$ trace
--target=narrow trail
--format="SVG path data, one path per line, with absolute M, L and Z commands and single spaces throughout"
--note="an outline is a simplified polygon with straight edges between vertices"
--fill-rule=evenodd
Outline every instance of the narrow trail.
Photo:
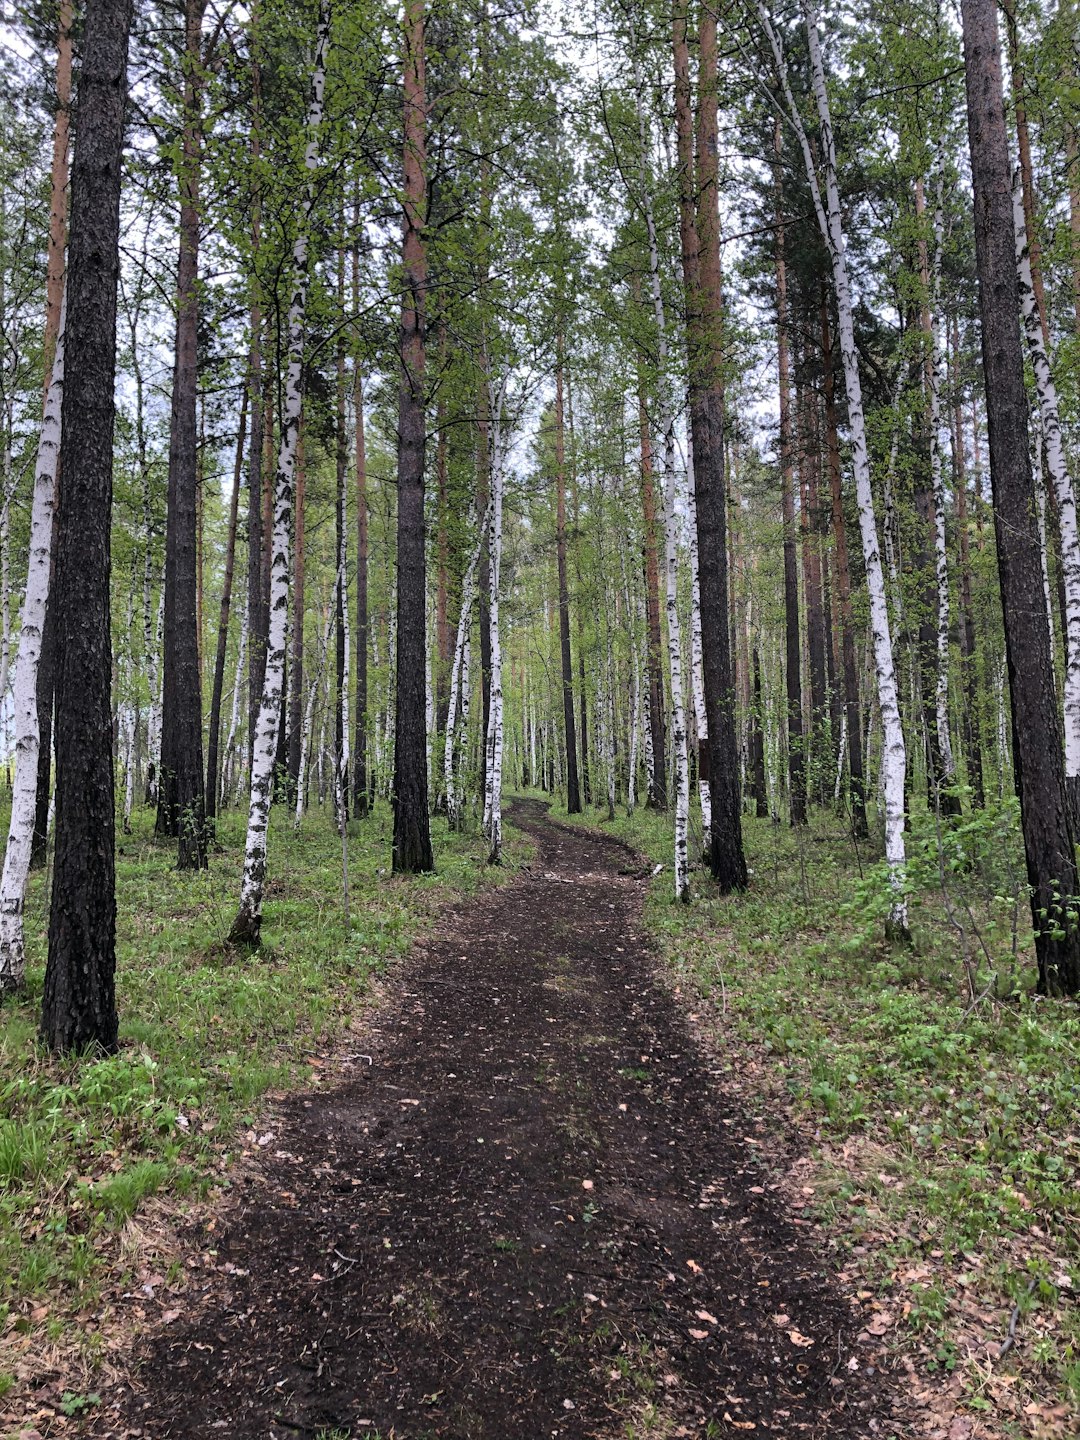
M 851 1312 L 800 1228 L 765 1188 L 737 1112 L 726 1102 L 669 994 L 655 979 L 640 916 L 645 885 L 629 852 L 617 842 L 554 824 L 537 802 L 521 801 L 510 816 L 538 845 L 532 872 L 453 911 L 398 974 L 398 999 L 373 1018 L 372 1063 L 338 1089 L 301 1096 L 280 1107 L 260 1171 L 245 1182 L 217 1242 L 214 1279 L 197 1313 L 159 1333 L 130 1387 L 108 1402 L 102 1435 L 250 1440 L 378 1435 L 383 1440 L 583 1440 L 587 1437 L 767 1435 L 845 1440 L 893 1433 L 882 1381 L 851 1367 Z

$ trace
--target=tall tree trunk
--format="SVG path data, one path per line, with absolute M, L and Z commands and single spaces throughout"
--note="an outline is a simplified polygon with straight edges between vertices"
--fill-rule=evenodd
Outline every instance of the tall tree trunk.
M 556 379 L 555 416 L 556 525 L 560 650 L 564 732 L 567 761 L 567 809 L 569 814 L 579 814 L 582 810 L 579 782 L 575 725 L 570 629 L 569 595 L 567 574 L 565 456 L 562 344 L 560 335 Z
M 717 126 L 717 52 L 715 15 L 706 8 L 701 12 L 697 155 L 695 172 L 685 11 L 680 6 L 675 16 L 676 117 L 680 190 L 680 230 L 688 316 L 687 325 L 702 626 L 703 671 L 707 725 L 711 824 L 710 869 L 722 893 L 745 887 L 747 876 L 743 850 L 730 649 L 723 430 L 722 307 L 719 238 Z
M 778 117 L 774 123 L 774 186 L 776 198 L 775 246 L 776 250 L 779 426 L 783 545 L 785 632 L 785 653 L 790 821 L 793 826 L 805 825 L 807 796 L 805 738 L 803 732 L 800 619 L 796 543 L 790 394 L 786 264 L 780 172 L 782 126 Z
M 976 657 L 976 647 L 967 503 L 967 486 L 959 369 L 959 324 L 953 316 L 953 422 L 954 496 L 960 567 L 960 633 L 964 747 L 974 807 L 981 811 L 985 803 Z
M 393 870 L 397 873 L 418 873 L 434 868 L 429 830 L 425 695 L 426 643 L 425 525 L 424 520 L 425 384 L 424 297 L 427 273 L 423 231 L 426 220 L 426 96 L 424 34 L 424 0 L 406 0 L 404 25 L 404 183 L 403 284 L 400 335 L 401 378 L 399 387 L 397 625 Z
M 15 721 L 15 771 L 8 837 L 0 883 L 0 995 L 23 987 L 25 971 L 23 907 L 32 847 L 37 795 L 39 747 L 38 694 L 39 666 L 52 559 L 56 478 L 61 442 L 61 418 L 65 360 L 62 304 L 61 300 L 60 326 L 53 348 L 52 370 L 38 448 L 32 503 L 28 572 L 22 612 L 13 701 Z
M 288 758 L 287 763 L 289 798 L 295 808 L 297 799 L 297 786 L 301 784 L 304 698 L 304 643 L 306 539 L 306 464 L 304 418 L 301 412 L 296 455 L 296 474 L 293 524 L 294 540 L 293 567 L 293 618 L 291 632 L 291 664 L 289 674 Z
M 111 716 L 110 537 L 115 409 L 116 301 L 119 269 L 119 213 L 131 0 L 87 0 L 79 90 L 79 118 L 71 177 L 71 223 L 67 270 L 66 378 L 62 409 L 62 468 L 65 498 L 57 523 L 56 618 L 59 660 L 56 679 L 56 845 L 41 1028 L 42 1039 L 52 1050 L 116 1049 L 118 1022 L 115 1001 L 115 825 Z
M 946 499 L 940 440 L 939 291 L 944 224 L 940 173 L 933 220 L 934 249 L 932 263 L 925 230 L 920 228 L 918 244 L 921 289 L 920 322 L 924 340 L 925 448 L 931 489 L 923 498 L 922 531 L 924 548 L 927 535 L 932 538 L 933 562 L 928 552 L 924 553 L 925 600 L 920 613 L 920 642 L 923 695 L 929 755 L 930 806 L 951 819 L 961 814 L 951 740 L 948 702 L 950 659 L 950 593 L 945 521 Z M 916 217 L 923 226 L 926 212 L 924 185 L 921 175 L 915 183 Z
M 642 503 L 643 507 L 643 557 L 646 603 L 648 675 L 648 720 L 651 761 L 648 803 L 651 809 L 667 809 L 667 788 L 664 713 L 664 676 L 659 596 L 658 532 L 651 435 L 639 370 L 639 407 Z
M 487 545 L 482 545 L 478 569 L 481 712 L 481 736 L 487 737 L 490 712 L 491 646 L 490 629 L 490 558 Z M 479 515 L 486 516 L 490 497 L 489 397 L 487 379 L 488 367 L 485 344 L 482 348 L 477 440 L 477 485 L 476 508 Z M 487 752 L 486 744 L 480 744 L 479 792 L 482 797 L 486 791 L 486 774 Z
M 505 380 L 497 386 L 494 381 L 489 384 L 490 408 L 490 472 L 491 494 L 488 540 L 490 589 L 491 686 L 488 727 L 485 737 L 486 754 L 483 828 L 488 841 L 488 863 L 501 864 L 502 830 L 501 804 L 504 739 L 504 715 L 502 673 L 502 644 L 500 628 L 500 596 L 504 482 L 508 438 L 504 403 Z
M 364 402 L 361 364 L 358 352 L 353 361 L 353 389 L 357 546 L 356 613 L 356 699 L 353 765 L 353 812 L 362 819 L 369 813 L 368 734 L 368 518 Z M 353 312 L 359 309 L 359 249 L 353 248 Z
M 763 716 L 764 705 L 760 656 L 758 646 L 754 645 L 752 655 L 753 677 L 753 704 L 751 718 L 751 769 L 756 818 L 767 818 L 769 813 L 768 804 L 764 741 Z
M 813 0 L 805 0 L 804 9 L 813 88 L 819 121 L 826 193 L 823 201 L 812 149 L 791 89 L 782 44 L 765 5 L 757 0 L 757 11 L 775 59 L 788 117 L 799 139 L 818 224 L 829 251 L 838 310 L 841 356 L 845 375 L 861 536 L 871 604 L 871 625 L 879 707 L 883 724 L 882 770 L 885 816 L 885 848 L 893 894 L 888 923 L 888 932 L 899 938 L 907 937 L 906 863 L 904 830 L 906 755 L 893 656 L 886 588 L 877 535 L 859 365 L 855 342 L 852 300 L 841 211 L 834 138 Z
M 247 548 L 248 706 L 247 746 L 250 763 L 257 727 L 265 673 L 267 635 L 263 599 L 263 510 L 262 506 L 265 398 L 264 394 L 262 356 L 263 323 L 258 266 L 261 243 L 261 198 L 256 187 L 252 206 L 248 370 L 247 378 L 251 424 L 248 469 Z M 258 7 L 252 6 L 252 66 L 253 116 L 250 151 L 253 171 L 256 175 L 261 149 L 261 71 L 257 53 Z
M 178 836 L 178 863 L 181 870 L 206 867 L 205 793 L 202 760 L 202 710 L 198 636 L 197 577 L 197 440 L 196 417 L 198 374 L 198 261 L 200 206 L 202 58 L 200 37 L 205 0 L 186 0 L 185 19 L 182 152 L 179 166 L 180 234 L 177 291 L 176 348 L 170 435 L 166 548 L 163 721 L 157 826 L 158 834 Z
M 470 660 L 472 616 L 475 602 L 479 560 L 490 525 L 490 516 L 486 514 L 480 518 L 476 544 L 467 564 L 462 583 L 462 595 L 451 669 L 450 696 L 444 746 L 444 779 L 449 829 L 454 831 L 463 828 L 464 806 L 458 783 L 458 771 L 467 738 L 470 696 Z
M 308 235 L 314 198 L 330 29 L 329 0 L 320 0 L 315 55 L 308 112 L 305 158 L 306 186 L 292 251 L 293 288 L 288 315 L 288 361 L 285 386 L 285 402 L 275 492 L 270 623 L 264 680 L 252 758 L 249 809 L 240 905 L 229 936 L 231 943 L 257 945 L 260 940 L 271 792 L 284 693 L 288 609 L 290 528 L 294 497 L 295 461 L 303 397 L 302 380 L 307 294 L 309 280 Z
M 1019 183 L 1013 183 L 1013 209 L 1016 261 L 1021 313 L 1035 381 L 1043 452 L 1056 503 L 1061 559 L 1061 576 L 1065 593 L 1064 624 L 1065 675 L 1064 680 L 1064 737 L 1065 779 L 1074 834 L 1080 822 L 1080 536 L 1074 487 L 1068 471 L 1060 421 L 1057 391 L 1038 314 L 1029 238 L 1026 231 L 1023 200 Z
M 449 571 L 449 482 L 447 413 L 445 397 L 440 387 L 436 424 L 437 438 L 436 471 L 437 497 L 436 522 L 437 526 L 436 547 L 437 574 L 436 579 L 436 643 L 435 684 L 436 700 L 435 733 L 445 735 L 449 706 L 450 672 L 452 662 L 450 629 L 448 611 Z M 440 324 L 440 367 L 446 368 L 446 324 Z
M 335 531 L 338 579 L 336 607 L 335 646 L 336 715 L 335 740 L 338 822 L 342 832 L 347 824 L 350 795 L 348 771 L 349 749 L 348 703 L 349 600 L 347 582 L 347 496 L 348 440 L 346 408 L 347 390 L 344 333 L 343 329 L 339 334 L 336 357 L 335 428 L 335 464 L 336 476 Z M 344 313 L 344 250 L 338 255 L 338 290 L 340 307 Z
M 825 804 L 828 777 L 827 754 L 828 692 L 825 607 L 822 559 L 819 543 L 818 506 L 818 478 L 820 455 L 812 393 L 807 385 L 796 382 L 796 409 L 799 437 L 800 537 L 806 606 L 806 633 L 810 697 L 809 728 L 804 740 L 807 763 L 807 784 L 819 802 Z
M 1011 184 L 995 0 L 963 0 L 962 11 L 969 135 L 975 205 L 975 230 L 994 516 L 1010 687 L 1015 777 L 1020 800 L 1040 991 L 1053 994 L 1073 994 L 1080 990 L 1080 931 L 1073 908 L 1080 890 L 1065 787 L 1061 739 L 1052 684 L 1048 632 L 1041 620 L 1039 545 L 1035 519 L 1020 323 Z
M 73 0 L 61 0 L 58 13 L 55 110 L 50 185 L 50 208 L 44 348 L 45 406 L 48 402 L 63 301 L 67 235 L 67 202 L 73 60 Z M 55 664 L 55 626 L 47 583 L 37 674 L 35 707 L 38 735 L 35 811 L 30 846 L 29 869 L 43 868 L 46 859 L 48 820 L 51 795 L 51 767 Z M 59 503 L 59 435 L 55 437 L 57 452 L 49 575 L 55 574 L 55 511 Z
M 219 782 L 219 752 L 221 721 L 221 708 L 227 650 L 235 559 L 239 504 L 245 449 L 248 392 L 245 384 L 242 398 L 227 533 L 224 573 L 220 608 L 212 692 L 207 753 L 207 771 L 205 793 L 208 825 L 216 819 Z

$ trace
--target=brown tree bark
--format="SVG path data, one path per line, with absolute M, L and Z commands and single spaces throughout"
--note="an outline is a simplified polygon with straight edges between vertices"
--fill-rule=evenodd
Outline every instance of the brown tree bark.
M 1041 992 L 1074 995 L 1080 988 L 1080 930 L 1076 922 L 1076 897 L 1080 890 L 1064 780 L 1063 750 L 1052 671 L 1048 629 L 1043 622 L 1042 575 L 1029 442 L 1012 211 L 1011 182 L 995 0 L 961 0 L 969 135 L 975 207 L 975 231 L 994 517 L 1009 676 L 1015 777 L 1020 803 Z
M 115 826 L 111 716 L 110 543 L 115 405 L 116 301 L 119 269 L 119 213 L 131 0 L 87 0 L 79 90 L 79 125 L 71 174 L 71 223 L 67 273 L 66 364 L 62 450 L 65 502 L 58 516 L 55 606 L 59 658 L 56 691 L 56 843 L 41 1029 L 42 1040 L 54 1051 L 116 1050 L 118 1023 L 115 1000 Z
M 712 811 L 709 868 L 722 893 L 743 888 L 748 878 L 742 844 L 738 757 L 736 752 L 729 616 L 726 496 L 724 466 L 723 325 L 719 238 L 717 100 L 717 32 L 715 15 L 706 6 L 701 10 L 698 111 L 695 167 L 685 9 L 681 0 L 675 11 L 673 35 L 681 242 L 686 300 L 691 424 L 694 446 L 694 487 L 697 521 L 703 681 L 708 740 L 705 750 Z
M 198 452 L 196 420 L 198 376 L 198 276 L 200 208 L 202 60 L 200 39 L 205 0 L 186 0 L 183 60 L 183 134 L 179 168 L 180 232 L 177 289 L 176 347 L 170 433 L 166 542 L 162 734 L 157 834 L 178 837 L 178 863 L 181 870 L 206 867 L 205 791 L 202 758 L 202 706 L 198 635 L 197 556 Z
M 413 873 L 434 869 L 429 829 L 426 739 L 426 609 L 424 504 L 425 386 L 424 301 L 427 273 L 423 231 L 426 213 L 426 98 L 423 0 L 406 0 L 404 23 L 404 153 L 403 280 L 400 343 L 401 374 L 399 392 L 398 458 L 396 719 L 395 726 L 393 871 Z

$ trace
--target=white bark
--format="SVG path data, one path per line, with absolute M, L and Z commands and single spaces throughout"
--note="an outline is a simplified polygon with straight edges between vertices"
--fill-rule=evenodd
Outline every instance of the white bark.
M 449 827 L 452 831 L 462 828 L 463 812 L 458 787 L 459 758 L 467 735 L 470 656 L 470 639 L 473 609 L 475 604 L 478 566 L 489 523 L 489 513 L 485 513 L 480 527 L 476 544 L 470 556 L 463 579 L 461 607 L 458 620 L 451 674 L 449 706 L 444 747 L 444 779 Z M 535 775 L 535 728 L 532 733 L 531 768 Z
M 294 830 L 300 831 L 306 806 L 307 784 L 307 771 L 314 711 L 320 683 L 324 678 L 334 606 L 332 601 L 324 607 L 323 627 L 320 643 L 317 672 L 310 684 L 301 727 L 301 746 L 298 770 L 295 808 L 294 813 Z
M 330 25 L 329 0 L 320 0 L 315 58 L 307 120 L 307 139 L 305 155 L 306 187 L 293 248 L 294 287 L 288 314 L 288 363 L 285 384 L 285 403 L 277 471 L 271 562 L 270 613 L 265 675 L 252 755 L 250 800 L 240 905 L 232 933 L 240 940 L 258 940 L 266 871 L 267 834 L 284 673 L 290 569 L 290 527 L 294 498 L 296 451 L 302 400 L 302 369 L 309 270 L 308 259 L 308 230 L 314 198 L 314 180 L 319 158 L 319 131 L 321 126 Z
M 15 769 L 8 839 L 0 885 L 0 992 L 20 988 L 25 970 L 23 907 L 30 862 L 36 804 L 40 733 L 37 703 L 37 680 L 49 583 L 57 466 L 60 448 L 66 308 L 66 293 L 61 307 L 60 326 L 38 448 L 32 500 L 28 572 L 15 670 L 14 710 L 15 732 Z
M 952 787 L 957 781 L 950 731 L 948 703 L 950 656 L 950 596 L 946 531 L 946 497 L 940 438 L 941 416 L 941 359 L 939 341 L 940 274 L 944 232 L 942 180 L 939 172 L 934 217 L 935 244 L 931 272 L 931 296 L 930 352 L 928 370 L 931 475 L 935 513 L 934 536 L 938 615 L 936 642 L 936 669 L 935 714 L 938 743 L 946 785 Z
M 135 574 L 133 571 L 126 608 L 125 629 L 120 656 L 118 693 L 121 719 L 122 750 L 124 766 L 124 798 L 122 820 L 122 832 L 129 835 L 131 828 L 130 822 L 134 799 L 134 770 L 136 710 L 131 682 L 134 670 L 134 665 L 131 653 L 131 643 L 134 609 Z
M 154 781 L 150 798 L 156 800 L 159 779 L 162 715 L 162 700 L 163 672 L 161 663 L 164 623 L 164 579 L 162 576 L 159 598 L 154 642 L 149 651 L 147 665 L 150 706 L 148 718 L 148 764 L 153 767 Z
M 491 651 L 489 724 L 486 740 L 486 766 L 483 828 L 489 844 L 489 863 L 496 864 L 501 860 L 502 830 L 501 806 L 504 729 L 500 619 L 500 581 L 503 521 L 503 497 L 508 440 L 503 404 L 506 384 L 505 380 L 498 386 L 489 381 L 490 424 L 488 428 L 489 440 L 491 500 L 488 537 L 490 582 L 489 621 Z
M 232 786 L 232 768 L 236 751 L 236 740 L 240 714 L 240 704 L 248 637 L 248 617 L 246 604 L 242 611 L 240 636 L 232 696 L 229 726 L 225 748 L 221 786 L 220 805 L 224 806 L 228 801 Z
M 1036 307 L 1023 204 L 1019 167 L 1014 178 L 1013 208 L 1020 300 L 1026 340 L 1035 378 L 1046 466 L 1058 505 L 1062 569 L 1066 615 L 1064 698 L 1065 769 L 1068 780 L 1080 776 L 1080 551 L 1075 494 L 1067 466 L 1059 416 L 1058 398 Z M 1052 622 L 1053 609 L 1047 608 Z
M 643 85 L 639 68 L 635 77 L 635 97 L 641 140 L 642 203 L 647 225 L 651 295 L 657 332 L 661 399 L 661 427 L 663 438 L 663 479 L 665 502 L 665 593 L 672 705 L 671 749 L 675 802 L 674 833 L 674 893 L 677 901 L 689 901 L 688 829 L 689 825 L 689 780 L 683 678 L 681 628 L 677 600 L 677 534 L 675 504 L 674 430 L 668 378 L 668 349 L 656 230 L 648 165 L 648 129 L 641 102 Z
M 1041 428 L 1037 425 L 1034 429 L 1034 442 L 1033 473 L 1035 493 L 1037 526 L 1039 538 L 1040 564 L 1043 584 L 1044 605 L 1050 641 L 1051 671 L 1056 687 L 1057 653 L 1057 628 L 1052 594 L 1048 559 L 1049 549 L 1047 522 L 1047 497 L 1043 469 L 1043 437 Z
M 637 775 L 640 748 L 641 672 L 638 639 L 640 619 L 640 609 L 635 591 L 633 607 L 627 572 L 625 550 L 621 556 L 624 602 L 626 613 L 626 629 L 629 641 L 631 673 L 631 689 L 628 744 L 627 809 L 629 815 L 633 815 L 637 802 Z
M 818 115 L 825 184 L 824 203 L 811 146 L 791 89 L 782 44 L 763 0 L 756 0 L 757 13 L 774 55 L 788 119 L 799 140 L 818 224 L 829 251 L 838 311 L 840 343 L 847 398 L 862 546 L 869 590 L 876 683 L 883 728 L 882 772 L 885 819 L 885 850 L 892 891 L 890 925 L 896 932 L 906 932 L 904 787 L 906 755 L 893 654 L 886 588 L 877 534 L 859 366 L 854 336 L 853 305 L 839 194 L 836 155 L 814 0 L 803 0 L 813 91 Z
M 691 573 L 691 661 L 692 691 L 697 735 L 700 746 L 707 744 L 708 732 L 704 696 L 702 639 L 695 484 L 693 466 L 693 449 L 691 431 L 687 426 L 687 473 L 688 539 Z M 711 798 L 709 780 L 701 777 L 699 764 L 699 795 L 702 818 L 702 839 L 703 853 L 708 854 L 711 848 Z

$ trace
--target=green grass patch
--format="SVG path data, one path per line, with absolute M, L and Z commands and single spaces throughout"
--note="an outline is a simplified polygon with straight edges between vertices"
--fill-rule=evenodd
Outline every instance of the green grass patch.
M 695 871 L 693 904 L 672 901 L 671 818 L 643 810 L 610 822 L 593 812 L 583 820 L 625 840 L 663 868 L 650 885 L 645 918 L 679 980 L 704 998 L 721 1057 L 744 1096 L 748 1063 L 765 1076 L 760 1111 L 779 1093 L 818 1141 L 815 1208 L 835 1236 L 868 1252 L 859 1265 L 872 1284 L 908 1297 L 906 1319 L 931 1367 L 958 1364 L 957 1331 L 1003 1340 L 1012 1307 L 1020 1304 L 1019 1336 L 1007 1363 L 1022 1366 L 1034 1398 L 1051 1393 L 1080 1405 L 1080 1321 L 1073 1298 L 1080 1287 L 1080 1006 L 1036 996 L 1031 930 L 1016 807 L 1009 803 L 944 831 L 926 812 L 913 816 L 908 880 L 913 946 L 894 950 L 883 938 L 890 897 L 883 868 L 868 844 L 855 845 L 838 817 L 819 814 L 802 833 L 767 820 L 743 819 L 751 883 L 744 894 L 721 898 L 703 871 Z M 978 1297 L 987 1322 L 961 1317 Z M 987 1380 L 972 1368 L 973 1408 Z
M 390 877 L 391 814 L 385 806 L 350 829 L 351 923 L 345 924 L 341 895 L 341 845 L 328 814 L 310 811 L 300 836 L 280 810 L 273 817 L 262 949 L 250 955 L 224 944 L 239 896 L 245 817 L 230 812 L 218 819 L 219 849 L 202 875 L 176 871 L 175 846 L 155 842 L 151 812 L 136 813 L 133 833 L 119 842 L 117 984 L 121 1048 L 115 1057 L 60 1060 L 43 1053 L 36 1040 L 46 952 L 48 875 L 32 876 L 27 905 L 28 982 L 25 994 L 0 1008 L 0 1318 L 48 1296 L 54 1312 L 93 1304 L 118 1256 L 117 1235 L 153 1194 L 175 1201 L 204 1194 L 213 1178 L 226 1175 L 239 1127 L 251 1124 L 266 1092 L 303 1085 L 311 1073 L 305 1057 L 330 1041 L 362 1008 L 369 984 L 449 899 L 510 876 L 528 849 L 511 831 L 504 868 L 487 867 L 480 838 L 448 834 L 443 820 L 432 821 L 437 874 L 407 879 Z

